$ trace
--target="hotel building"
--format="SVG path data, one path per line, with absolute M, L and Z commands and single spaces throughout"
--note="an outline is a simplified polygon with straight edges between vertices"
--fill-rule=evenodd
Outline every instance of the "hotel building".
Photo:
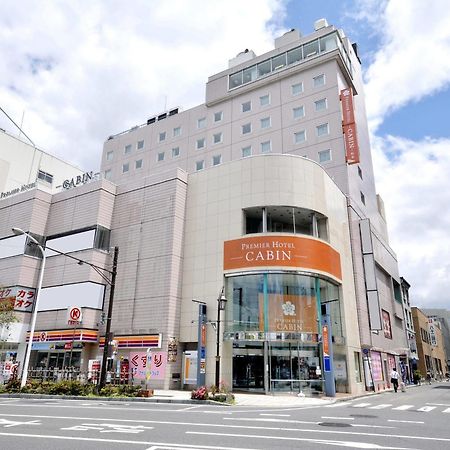
M 364 102 L 361 67 L 357 49 L 341 31 L 321 20 L 316 22 L 314 33 L 304 37 L 294 29 L 277 39 L 273 50 L 260 56 L 246 49 L 229 62 L 229 68 L 207 79 L 205 103 L 183 112 L 177 107 L 150 118 L 144 124 L 108 138 L 104 145 L 101 163 L 102 179 L 46 196 L 38 190 L 5 200 L 0 206 L 0 245 L 11 238 L 11 227 L 18 227 L 45 238 L 48 246 L 83 259 L 110 266 L 109 246 L 120 247 L 112 323 L 114 352 L 113 365 L 133 368 L 134 381 L 149 379 L 155 388 L 191 387 L 201 382 L 211 386 L 217 377 L 232 388 L 264 393 L 281 391 L 328 392 L 335 390 L 355 393 L 388 388 L 389 370 L 407 355 L 399 275 L 395 253 L 390 249 L 382 199 L 376 194 Z M 68 351 L 53 349 L 50 338 L 61 347 L 71 332 L 77 337 L 77 364 L 84 369 L 101 353 L 105 335 L 101 315 L 108 305 L 108 287 L 97 273 L 62 255 L 49 255 L 44 280 L 42 311 L 38 315 L 32 362 L 66 361 Z M 39 259 L 22 253 L 0 260 L 1 284 L 35 286 Z M 84 321 L 75 332 L 66 324 L 68 306 L 81 307 Z M 46 217 L 14 214 L 27 201 L 27 211 L 38 202 L 45 203 Z M 151 348 L 152 368 L 150 375 L 140 364 Z M 223 312 L 218 311 L 222 294 L 227 299 Z M 79 285 L 88 285 L 87 294 L 78 295 Z M 26 280 L 18 281 L 14 265 Z M 75 346 L 69 351 L 73 362 Z

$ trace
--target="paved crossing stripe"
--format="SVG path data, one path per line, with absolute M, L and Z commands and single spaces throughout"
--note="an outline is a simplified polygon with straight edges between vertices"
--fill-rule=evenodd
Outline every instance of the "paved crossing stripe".
M 446 408 L 446 409 L 441 412 L 445 413 L 450 413 L 450 408 Z
M 368 409 L 384 409 L 389 407 L 393 405 L 391 404 L 378 404 L 380 405 L 373 406 Z
M 391 409 L 396 410 L 407 410 L 413 407 L 415 405 L 403 405 L 399 406 Z
M 358 408 L 367 407 L 365 406 L 369 406 L 372 404 L 370 403 L 361 403 L 359 404 L 353 405 L 353 407 Z
M 417 411 L 428 412 L 435 409 L 437 407 L 433 406 L 424 406 L 424 407 L 417 409 Z

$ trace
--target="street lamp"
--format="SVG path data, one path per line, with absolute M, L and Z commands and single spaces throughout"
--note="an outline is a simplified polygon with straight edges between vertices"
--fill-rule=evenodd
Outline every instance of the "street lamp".
M 217 300 L 217 321 L 216 332 L 217 330 L 216 339 L 216 357 L 215 380 L 215 385 L 218 389 L 219 386 L 220 368 L 220 329 L 221 315 L 221 311 L 225 310 L 227 300 L 224 294 L 224 290 L 223 286 L 221 292 Z
M 100 389 L 105 386 L 106 374 L 106 366 L 110 343 L 110 335 L 115 287 L 115 283 L 117 272 L 117 266 L 119 250 L 118 246 L 114 247 L 113 263 L 112 270 L 104 268 L 62 252 L 56 249 L 46 246 L 46 249 L 74 260 L 80 265 L 86 264 L 93 268 L 102 278 L 106 283 L 110 285 L 110 293 L 107 317 L 106 321 L 105 340 L 99 384 Z M 25 386 L 31 352 L 32 343 L 37 315 L 39 296 L 41 289 L 46 257 L 43 246 L 31 235 L 18 228 L 11 228 L 15 235 L 25 235 L 35 244 L 39 247 L 43 257 L 41 265 L 41 269 L 38 283 L 35 304 L 30 331 L 30 336 L 22 374 L 21 387 Z M 101 271 L 108 273 L 112 277 L 109 280 Z
M 31 353 L 34 333 L 37 316 L 38 308 L 39 301 L 43 278 L 44 271 L 45 267 L 46 257 L 44 250 L 41 244 L 32 236 L 28 233 L 19 228 L 12 228 L 13 233 L 16 235 L 24 235 L 38 247 L 42 255 L 42 259 L 38 281 L 36 289 L 36 294 L 35 301 L 30 328 L 30 333 L 21 377 L 21 389 L 25 386 L 27 381 L 28 369 Z

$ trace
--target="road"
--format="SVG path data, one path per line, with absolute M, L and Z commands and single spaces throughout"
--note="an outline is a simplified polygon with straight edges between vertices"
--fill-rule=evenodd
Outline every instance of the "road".
M 242 450 L 267 449 L 311 449 L 341 447 L 360 448 L 421 449 L 450 449 L 450 382 L 408 389 L 406 393 L 389 392 L 346 402 L 339 402 L 324 406 L 278 408 L 210 406 L 204 405 L 120 402 L 104 402 L 95 400 L 31 399 L 16 399 L 0 398 L 0 448 L 9 450 L 74 449 L 143 449 L 147 450 L 218 449 Z

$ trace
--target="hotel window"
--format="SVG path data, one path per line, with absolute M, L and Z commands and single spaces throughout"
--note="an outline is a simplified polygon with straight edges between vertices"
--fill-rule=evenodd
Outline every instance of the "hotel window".
M 319 87 L 325 85 L 325 77 L 324 73 L 313 78 L 313 86 L 315 87 Z
M 266 141 L 261 143 L 261 153 L 266 153 L 271 152 L 271 141 Z
M 137 148 L 138 150 L 143 149 L 144 145 L 144 140 L 140 140 L 142 141 L 138 141 L 137 144 Z
M 242 125 L 242 134 L 246 134 L 251 133 L 251 123 L 246 124 Z
M 327 99 L 325 98 L 314 102 L 315 104 L 315 110 L 318 111 L 322 111 L 327 109 Z
M 265 94 L 267 95 L 260 96 L 260 106 L 265 106 L 270 105 L 270 96 L 269 94 Z
M 143 160 L 141 159 L 137 160 L 135 162 L 135 169 L 141 169 L 143 165 Z
M 125 173 L 129 171 L 129 163 L 126 163 L 122 165 L 122 173 Z
M 306 141 L 306 132 L 307 131 L 304 130 L 294 133 L 294 143 L 297 144 L 302 143 Z
M 304 117 L 305 115 L 305 111 L 304 106 L 301 106 L 293 108 L 293 118 L 295 119 L 299 119 Z
M 106 160 L 108 161 L 112 161 L 113 159 L 113 155 L 114 155 L 113 151 L 108 151 L 106 154 Z
M 177 137 L 181 135 L 181 127 L 175 127 L 173 130 L 173 137 Z
M 251 101 L 247 101 L 247 102 L 242 103 L 241 108 L 242 106 L 242 113 L 251 111 Z
M 322 124 L 316 127 L 317 136 L 319 137 L 324 136 L 329 134 L 329 128 L 328 123 L 324 123 L 326 124 Z
M 157 156 L 157 160 L 158 162 L 163 161 L 164 161 L 165 153 L 163 152 L 159 152 Z
M 214 115 L 214 122 L 218 122 L 222 121 L 223 117 L 223 112 L 221 111 L 217 112 L 215 112 Z
M 111 179 L 112 173 L 111 169 L 107 169 L 106 171 L 105 169 L 104 175 L 104 179 L 109 180 Z
M 303 91 L 303 83 L 301 82 L 299 83 L 297 83 L 291 86 L 291 89 L 292 95 L 298 95 L 302 93 Z
M 132 150 L 132 146 L 130 145 L 126 145 L 124 148 L 124 154 L 126 155 L 130 154 Z
M 252 152 L 252 150 L 251 146 L 247 146 L 243 148 L 242 149 L 242 157 L 247 157 L 251 156 Z
M 166 137 L 166 132 L 164 131 L 165 132 L 160 132 L 159 135 L 159 142 L 161 142 L 165 141 Z
M 263 129 L 270 128 L 271 124 L 271 119 L 272 118 L 268 117 L 260 120 L 261 125 L 261 129 Z
M 361 201 L 365 206 L 365 197 L 363 193 L 361 191 L 360 194 Z
M 52 175 L 41 170 L 39 170 L 37 176 L 38 179 L 46 182 L 50 184 L 52 184 L 53 179 L 53 175 Z
M 174 158 L 179 156 L 180 154 L 180 149 L 179 147 L 176 147 L 172 148 L 172 157 Z
M 198 119 L 197 122 L 197 128 L 200 129 L 205 128 L 206 126 L 206 118 L 203 117 L 203 118 Z
M 326 150 L 318 152 L 319 158 L 319 162 L 321 163 L 326 162 L 331 160 L 331 150 L 329 149 Z
M 355 380 L 356 382 L 360 382 L 362 381 L 361 368 L 361 364 L 360 353 L 358 352 L 354 352 L 355 370 Z
M 212 159 L 213 166 L 215 166 L 221 164 L 221 155 L 214 155 Z
M 197 161 L 196 164 L 196 170 L 198 171 L 204 169 L 204 160 L 200 160 L 202 161 Z
M 213 142 L 214 144 L 221 143 L 222 141 L 222 132 L 218 133 L 215 133 L 213 136 Z
M 205 147 L 205 138 L 199 138 L 201 139 L 197 139 L 196 143 L 196 147 L 197 149 L 201 149 Z

